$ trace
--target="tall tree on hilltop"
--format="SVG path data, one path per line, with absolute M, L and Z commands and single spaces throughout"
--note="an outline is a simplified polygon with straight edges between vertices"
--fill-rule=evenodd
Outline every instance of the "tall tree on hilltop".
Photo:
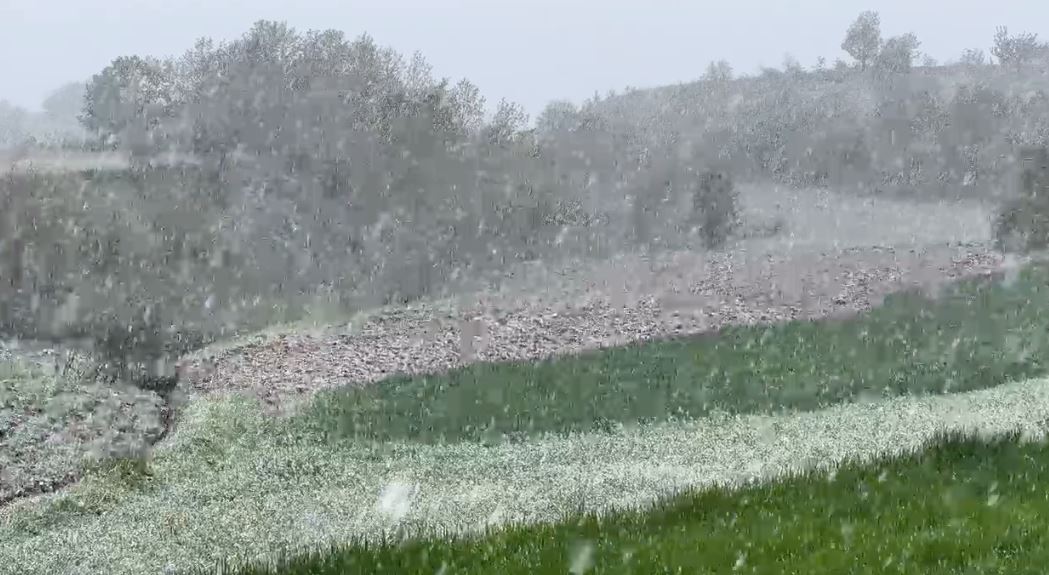
M 861 70 L 866 70 L 878 54 L 881 47 L 880 15 L 874 11 L 866 11 L 861 13 L 848 29 L 841 48 L 851 56 L 859 63 Z
M 1022 66 L 1035 58 L 1039 52 L 1045 50 L 1046 46 L 1038 42 L 1036 33 L 1022 33 L 1015 35 L 1009 35 L 1007 27 L 998 27 L 994 39 L 994 45 L 991 49 L 992 55 L 998 59 L 1000 64 L 1007 65 Z
M 156 59 L 132 56 L 118 58 L 91 79 L 85 91 L 83 109 L 79 118 L 84 127 L 104 139 L 111 138 L 137 140 L 155 126 L 175 107 L 173 74 L 169 66 Z
M 890 73 L 905 73 L 910 71 L 917 56 L 920 42 L 912 32 L 898 36 L 892 37 L 886 40 L 881 50 L 875 58 L 875 64 L 880 71 Z

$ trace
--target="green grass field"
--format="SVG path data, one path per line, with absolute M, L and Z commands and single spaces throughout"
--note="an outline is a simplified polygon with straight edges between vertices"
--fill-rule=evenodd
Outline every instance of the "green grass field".
M 147 460 L 124 460 L 92 469 L 83 482 L 62 493 L 0 509 L 0 561 L 27 573 L 54 573 L 79 565 L 84 572 L 151 573 L 169 566 L 201 573 L 225 559 L 240 573 L 680 572 L 789 572 L 1018 573 L 1038 563 L 1048 529 L 1037 523 L 1049 504 L 1041 489 L 1049 449 L 1040 443 L 1021 445 L 1009 436 L 988 443 L 954 434 L 920 450 L 940 430 L 1040 431 L 1049 414 L 1046 381 L 1023 381 L 1046 373 L 1049 335 L 1049 269 L 1036 265 L 1009 282 L 962 281 L 933 301 L 912 293 L 889 298 L 883 307 L 850 319 L 728 329 L 716 334 L 626 346 L 543 362 L 476 365 L 441 375 L 395 378 L 365 388 L 329 391 L 290 419 L 267 419 L 250 399 L 210 399 L 189 405 L 175 433 Z M 702 489 L 664 501 L 652 512 L 607 515 L 608 510 L 641 505 L 697 486 Z M 382 511 L 391 485 L 414 494 L 400 512 Z M 844 458 L 854 459 L 834 474 L 796 470 Z M 508 523 L 520 525 L 476 540 L 451 537 Z M 298 558 L 281 568 L 256 570 L 282 552 Z M 740 490 L 727 487 L 746 480 L 772 480 Z M 416 535 L 406 542 L 382 543 L 396 533 Z M 905 457 L 860 463 L 904 449 Z
M 334 391 L 321 399 L 303 419 L 338 437 L 375 440 L 445 441 L 494 440 L 706 415 L 716 410 L 736 413 L 818 408 L 868 395 L 963 392 L 1043 373 L 1049 350 L 1049 295 L 1046 270 L 1031 268 L 1009 286 L 976 280 L 958 283 L 934 301 L 915 293 L 897 295 L 859 319 L 729 328 L 720 334 L 629 346 L 535 363 L 477 364 L 439 376 L 397 378 L 371 388 Z M 1044 549 L 1049 528 L 1035 529 L 1039 514 L 1049 510 L 1049 501 L 1037 487 L 1046 479 L 1049 450 L 1043 445 L 1019 446 L 1011 435 L 988 442 L 958 435 L 941 438 L 923 450 L 875 464 L 846 464 L 832 480 L 817 472 L 739 491 L 715 489 L 669 500 L 652 511 L 604 517 L 585 515 L 560 524 L 514 528 L 477 540 L 412 542 L 377 546 L 357 545 L 300 557 L 276 569 L 240 570 L 243 574 L 383 572 L 426 573 L 553 573 L 593 571 L 613 573 L 704 572 L 780 572 L 787 566 L 797 572 L 1017 572 L 1032 568 L 1035 557 L 1024 550 Z
M 261 567 L 244 566 L 234 571 L 240 575 L 329 575 L 353 573 L 455 574 L 670 573 L 1041 573 L 1049 560 L 1049 502 L 1045 487 L 1049 482 L 1049 443 L 1021 441 L 1017 432 L 984 439 L 973 434 L 953 433 L 940 436 L 919 450 L 870 462 L 849 461 L 830 471 L 812 470 L 787 478 L 737 489 L 712 488 L 668 498 L 648 510 L 579 515 L 554 524 L 508 527 L 479 537 L 420 540 L 392 538 L 386 542 L 336 546 L 283 560 L 276 565 Z
M 1049 268 L 1031 266 L 1009 285 L 977 278 L 960 282 L 933 301 L 917 293 L 902 293 L 887 299 L 883 306 L 855 318 L 843 320 L 801 321 L 769 326 L 732 327 L 718 333 L 624 346 L 540 362 L 474 364 L 445 374 L 425 377 L 395 377 L 373 386 L 339 389 L 321 394 L 296 424 L 324 431 L 334 439 L 435 442 L 476 441 L 496 442 L 547 433 L 582 432 L 655 421 L 701 417 L 714 412 L 745 413 L 816 409 L 863 397 L 883 397 L 917 393 L 948 393 L 984 388 L 1045 373 L 1049 356 Z

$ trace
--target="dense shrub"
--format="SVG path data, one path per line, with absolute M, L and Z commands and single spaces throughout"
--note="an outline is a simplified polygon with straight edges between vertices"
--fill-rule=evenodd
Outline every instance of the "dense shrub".
M 1009 253 L 1022 253 L 1049 248 L 1049 211 L 1043 203 L 1033 201 L 1028 198 L 1021 198 L 1008 201 L 1000 211 L 995 221 L 995 236 L 997 249 Z
M 720 171 L 709 171 L 702 174 L 695 187 L 693 198 L 693 217 L 698 221 L 702 240 L 708 248 L 717 248 L 722 246 L 732 232 L 738 228 L 740 219 L 738 194 L 729 175 Z
M 1019 196 L 1005 203 L 1000 210 L 995 222 L 995 232 L 997 247 L 1003 251 L 1021 253 L 1049 248 L 1049 150 L 1044 147 L 1028 147 L 1021 152 L 1022 164 L 1019 181 Z

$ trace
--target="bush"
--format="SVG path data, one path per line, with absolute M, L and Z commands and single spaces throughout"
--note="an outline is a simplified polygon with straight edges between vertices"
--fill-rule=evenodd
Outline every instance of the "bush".
M 737 229 L 740 223 L 739 205 L 739 196 L 729 175 L 720 171 L 709 171 L 702 174 L 693 192 L 693 219 L 698 224 L 701 236 L 705 246 L 711 249 L 721 247 L 732 233 Z
M 1044 205 L 1027 198 L 1020 198 L 1008 202 L 998 214 L 995 224 L 995 234 L 996 248 L 1007 253 L 1022 253 L 1046 249 L 1049 245 L 1049 214 Z
M 1000 251 L 1012 253 L 1022 253 L 1049 248 L 1049 151 L 1044 147 L 1029 147 L 1021 151 L 1022 167 L 1020 178 L 1020 196 L 1006 203 L 999 212 L 994 225 L 996 246 Z
M 164 393 L 173 388 L 176 383 L 175 364 L 181 351 L 175 348 L 172 337 L 153 322 L 141 321 L 125 324 L 117 320 L 94 327 L 91 332 L 95 354 L 101 363 L 100 375 L 111 381 L 122 381 L 143 389 Z

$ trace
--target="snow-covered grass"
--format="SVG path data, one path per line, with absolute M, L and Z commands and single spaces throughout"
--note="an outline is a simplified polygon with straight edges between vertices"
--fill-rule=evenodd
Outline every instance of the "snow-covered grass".
M 699 421 L 620 427 L 613 425 L 596 434 L 579 427 L 573 434 L 487 447 L 475 444 L 421 445 L 396 437 L 385 443 L 333 442 L 329 432 L 267 419 L 251 401 L 235 397 L 197 399 L 181 417 L 177 430 L 148 460 L 122 459 L 92 469 L 85 481 L 61 493 L 24 500 L 0 508 L 0 566 L 27 573 L 157 573 L 167 568 L 210 567 L 224 559 L 236 564 L 336 542 L 378 541 L 383 535 L 410 533 L 417 535 L 467 533 L 510 522 L 549 522 L 579 509 L 598 511 L 641 505 L 681 489 L 781 475 L 797 467 L 891 452 L 926 441 L 940 428 L 1003 431 L 1020 426 L 1034 433 L 1049 409 L 1043 380 L 950 396 L 897 398 L 798 414 L 726 416 L 715 410 Z M 984 367 L 1013 378 L 1040 372 L 1038 356 L 1045 342 L 1034 313 L 1017 315 L 1018 305 L 1035 303 L 1045 292 L 1033 288 L 1041 276 L 1035 276 L 1030 290 L 996 308 L 1006 322 L 967 315 L 988 301 L 975 297 L 962 326 L 954 319 L 932 330 L 913 324 L 903 348 L 929 352 L 916 358 L 893 355 L 928 377 L 933 360 L 965 347 L 1005 362 Z M 32 402 L 31 410 L 56 391 L 56 378 L 24 367 L 6 381 L 49 391 Z M 83 444 L 66 454 L 21 458 L 71 468 L 82 462 Z M 762 335 L 755 341 L 779 350 L 782 359 L 799 360 L 798 351 L 828 356 L 817 348 L 778 346 Z M 977 339 L 944 340 L 944 328 L 959 328 Z M 582 544 L 573 554 L 580 569 L 593 559 Z M 769 390 L 758 377 L 750 388 L 749 400 Z M 24 392 L 7 395 L 24 402 L 7 410 L 26 409 Z M 918 345 L 921 335 L 943 340 Z M 1023 324 L 1026 331 L 1000 329 Z
M 65 483 L 80 474 L 85 467 L 94 465 L 104 458 L 135 456 L 145 449 L 151 436 L 157 436 L 163 428 L 160 418 L 161 400 L 155 393 L 139 390 L 131 386 L 103 385 L 80 378 L 71 373 L 61 373 L 49 364 L 18 357 L 0 358 L 0 503 L 24 493 L 50 489 L 52 485 Z
M 449 443 L 413 442 L 402 418 L 370 422 L 372 434 L 331 434 L 343 424 L 322 409 L 303 412 L 305 419 L 268 419 L 258 405 L 241 396 L 216 396 L 191 402 L 175 431 L 148 459 L 119 459 L 91 470 L 83 482 L 61 493 L 18 501 L 0 509 L 0 563 L 28 573 L 155 573 L 167 566 L 207 568 L 224 559 L 236 564 L 333 542 L 376 541 L 395 532 L 419 535 L 467 533 L 493 525 L 552 521 L 579 509 L 597 511 L 640 505 L 685 488 L 772 477 L 802 467 L 914 448 L 943 428 L 1005 431 L 1020 427 L 1035 433 L 1049 416 L 1049 391 L 1044 380 L 1010 384 L 963 394 L 922 397 L 921 393 L 989 386 L 1043 372 L 1039 358 L 1044 356 L 1044 270 L 1033 268 L 1004 285 L 974 284 L 934 302 L 903 296 L 859 319 L 771 328 L 738 328 L 690 349 L 688 342 L 657 342 L 546 364 L 548 368 L 573 364 L 574 401 L 543 403 L 532 387 L 505 388 L 498 401 L 515 419 L 531 418 L 562 434 L 488 446 L 458 439 L 477 439 L 466 430 Z M 609 410 L 635 404 L 651 409 L 651 401 L 592 403 L 602 389 L 640 371 L 668 385 L 667 412 L 648 425 L 637 426 L 627 417 L 608 418 Z M 418 417 L 417 430 L 439 420 L 452 432 L 440 391 L 463 385 L 441 376 L 370 388 L 384 401 Z M 733 382 L 717 406 L 691 422 L 668 420 L 674 401 L 691 398 L 703 371 L 680 372 L 702 355 Z M 775 405 L 817 409 L 820 401 L 859 401 L 808 413 L 756 414 Z M 594 404 L 611 426 L 565 425 L 555 429 L 547 424 L 583 421 Z M 479 368 L 487 389 L 498 391 L 503 365 Z M 878 388 L 912 395 L 875 401 Z M 778 384 L 787 395 L 771 397 Z
M 276 564 L 238 565 L 231 571 L 240 575 L 332 575 L 350 573 L 503 573 L 507 574 L 616 573 L 1034 573 L 1049 560 L 1049 525 L 1043 520 L 1048 508 L 1043 486 L 1049 479 L 1049 445 L 1043 435 L 1026 442 L 1022 431 L 992 434 L 951 430 L 916 446 L 876 458 L 851 457 L 835 467 L 812 468 L 750 485 L 695 488 L 642 509 L 575 513 L 558 522 L 513 525 L 488 531 L 481 537 L 390 538 L 380 543 L 363 539 L 280 559 Z
M 846 457 L 868 457 L 917 447 L 944 429 L 977 429 L 987 433 L 1021 429 L 1036 435 L 1049 415 L 1049 380 L 1032 380 L 964 394 L 903 398 L 838 406 L 817 412 L 708 418 L 688 423 L 667 423 L 606 433 L 587 433 L 501 446 L 331 443 L 316 435 L 287 436 L 246 399 L 232 397 L 191 403 L 178 430 L 142 469 L 124 467 L 98 473 L 66 492 L 18 502 L 0 511 L 0 564 L 20 573 L 157 573 L 167 568 L 212 568 L 219 560 L 256 561 L 333 542 L 376 541 L 393 534 L 440 535 L 471 533 L 510 522 L 554 521 L 576 510 L 596 511 L 642 506 L 679 489 L 774 477 L 804 466 L 832 463 Z M 802 507 L 818 503 L 797 501 Z

